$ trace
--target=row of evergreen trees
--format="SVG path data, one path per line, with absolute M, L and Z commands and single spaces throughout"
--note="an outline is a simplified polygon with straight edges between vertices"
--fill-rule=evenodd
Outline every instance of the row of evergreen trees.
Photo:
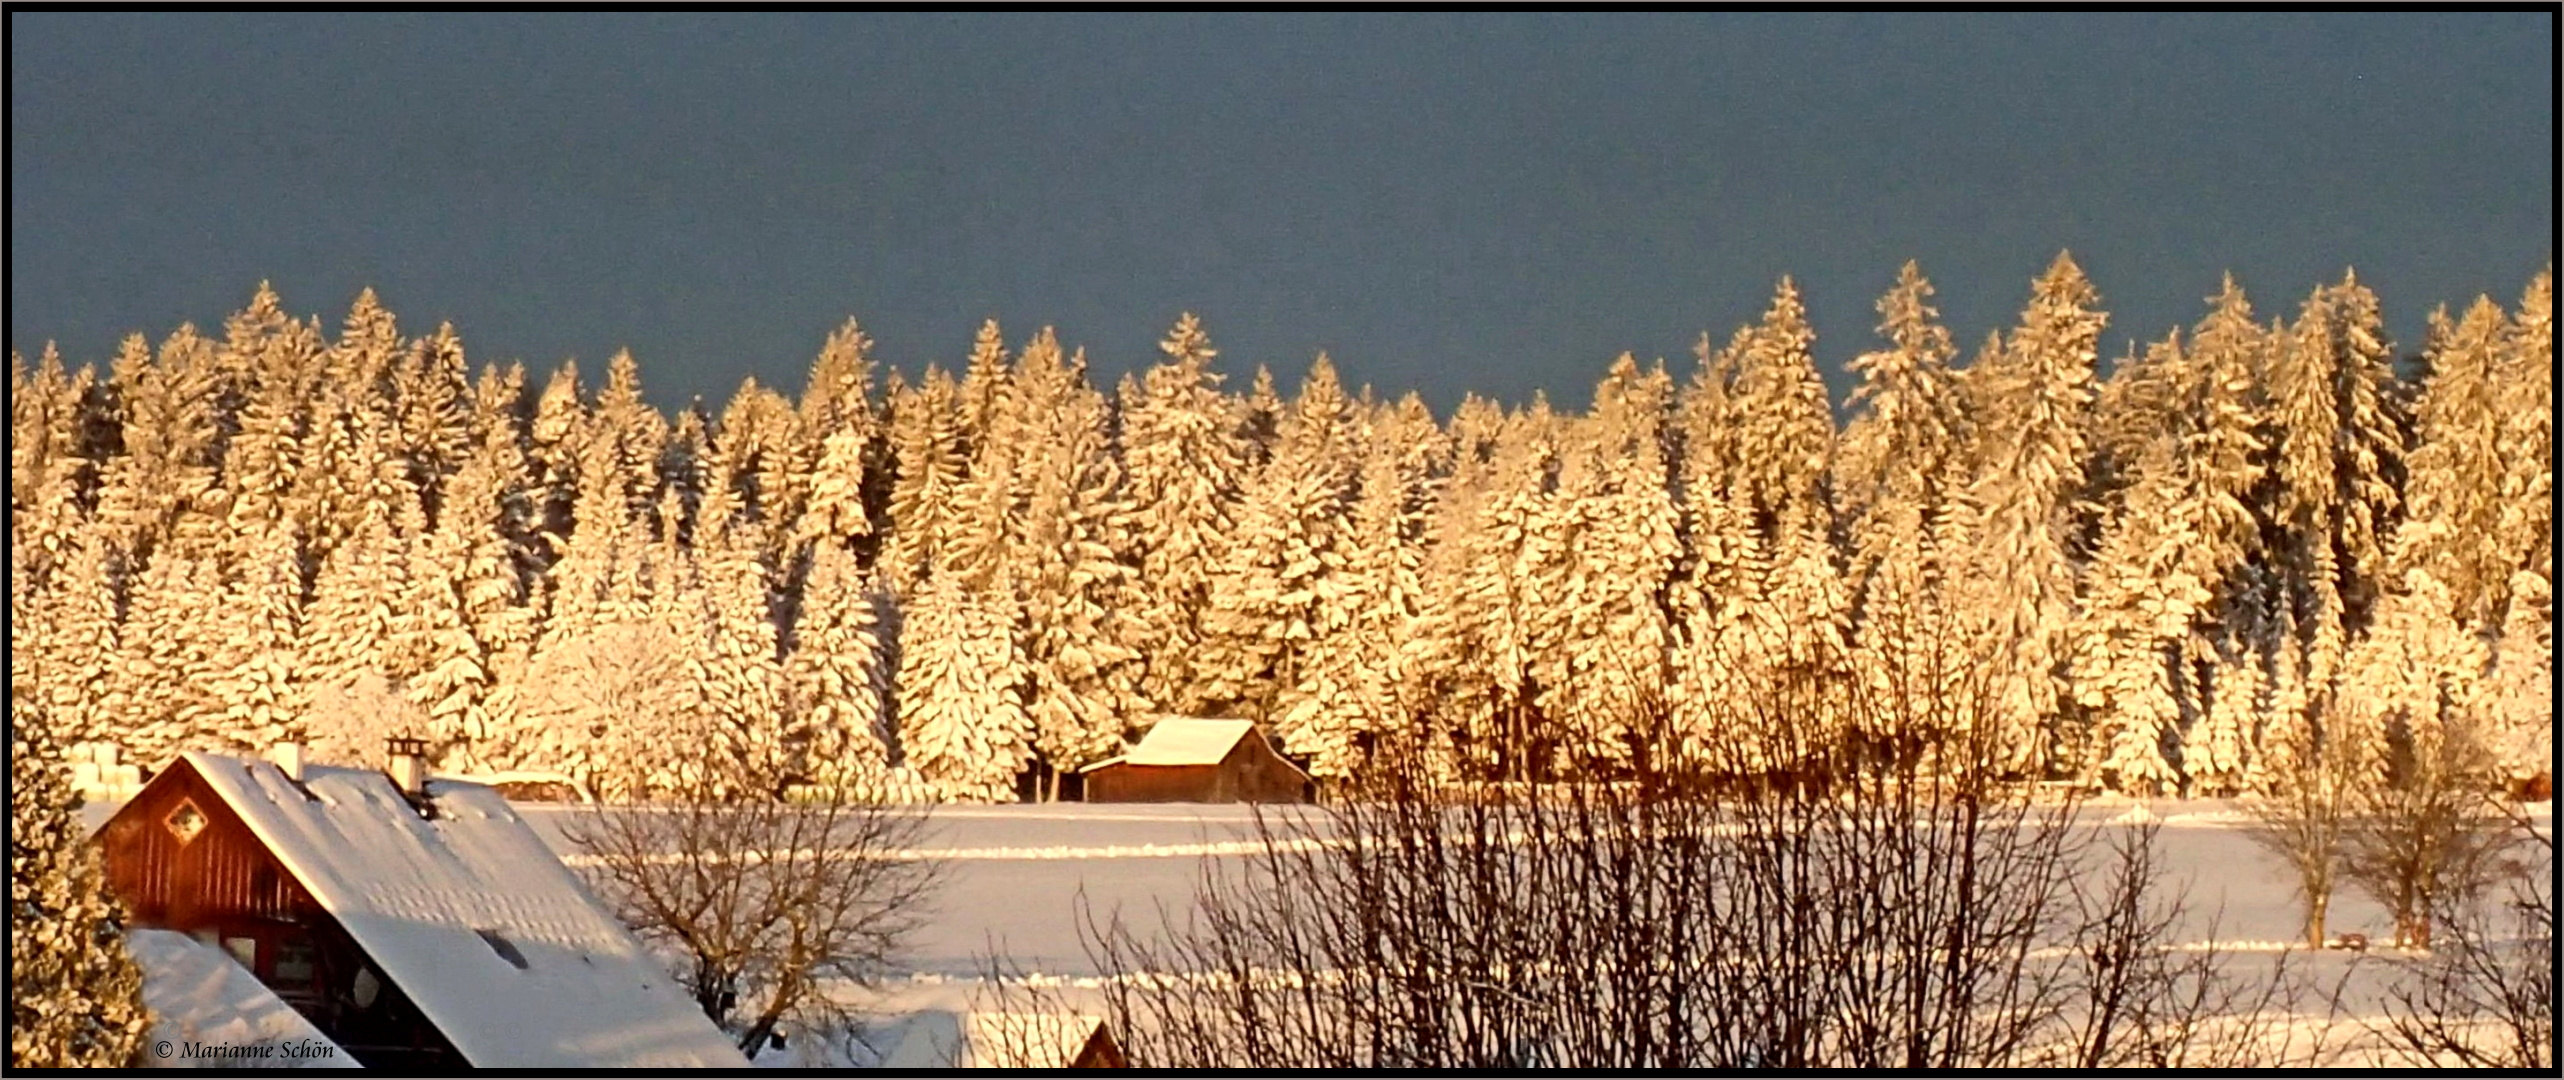
M 2026 311 L 1963 366 L 1911 263 L 1880 303 L 1879 345 L 1852 362 L 1861 382 L 1838 429 L 1798 293 L 1785 279 L 1764 316 L 1719 346 L 1704 335 L 1688 382 L 1622 355 L 1582 414 L 1468 398 L 1449 417 L 1345 387 L 1323 354 L 1288 399 L 1260 367 L 1244 394 L 1224 390 L 1211 341 L 1188 314 L 1161 345 L 1165 358 L 1104 393 L 1047 328 L 1011 350 L 992 320 L 959 368 L 881 378 L 854 322 L 828 338 L 797 401 L 749 380 L 720 412 L 652 410 L 629 355 L 615 355 L 594 392 L 567 363 L 536 388 L 518 365 L 472 373 L 451 327 L 408 339 L 368 290 L 333 337 L 262 288 L 216 339 L 184 326 L 156 347 L 130 336 L 105 373 L 12 356 L 12 661 L 70 737 L 118 741 L 146 761 L 185 747 L 248 749 L 300 737 L 328 756 L 367 761 L 388 733 L 429 737 L 449 770 L 546 769 L 633 794 L 780 758 L 820 783 L 904 775 L 952 799 L 1004 798 L 1029 764 L 1067 770 L 1105 757 L 1158 714 L 1256 718 L 1323 776 L 1359 769 L 1369 737 L 1431 718 L 1446 763 L 1467 776 L 1608 771 L 1651 708 L 1709 748 L 1743 725 L 1791 725 L 1801 742 L 1896 738 L 1897 713 L 1802 704 L 1784 717 L 1740 706 L 1785 680 L 1883 688 L 1920 672 L 1963 672 L 1987 694 L 1970 716 L 2018 775 L 2092 780 L 2129 791 L 2244 792 L 2312 752 L 2364 753 L 2460 733 L 2514 773 L 2541 771 L 2551 751 L 2551 275 L 2540 274 L 2513 313 L 2485 300 L 2434 321 L 2412 370 L 2399 372 L 2372 293 L 2353 278 L 2314 290 L 2289 318 L 2262 319 L 2229 280 L 2200 323 L 2098 372 L 2104 313 L 2080 269 L 2063 256 L 2036 282 Z

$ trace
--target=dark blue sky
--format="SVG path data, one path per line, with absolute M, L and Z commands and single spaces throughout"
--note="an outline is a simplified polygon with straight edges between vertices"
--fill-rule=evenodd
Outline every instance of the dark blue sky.
M 1580 406 L 1610 357 L 1624 349 L 1690 366 L 1690 342 L 1754 318 L 1783 272 L 1806 289 L 1829 374 L 1871 343 L 1872 304 L 1904 258 L 1920 258 L 1965 346 L 2012 319 L 2034 274 L 2063 246 L 2077 253 L 2114 314 L 2106 351 L 2196 319 L 2224 269 L 2237 272 L 2267 317 L 2355 264 L 2408 342 L 2430 306 L 2489 292 L 2508 303 L 2553 252 L 2553 14 L 2456 15 L 908 17 L 10 15 L 10 345 L 29 354 L 51 337 L 75 360 L 103 361 L 123 332 L 217 325 L 268 277 L 293 311 L 337 320 L 360 287 L 375 285 L 413 333 L 452 319 L 476 359 L 597 362 L 619 345 L 635 349 L 655 403 L 725 398 L 745 373 L 796 390 L 823 334 L 851 313 L 903 368 L 964 356 L 979 319 L 999 316 L 1012 343 L 1051 323 L 1108 377 L 1144 359 L 1180 310 L 1199 311 L 1238 379 L 1265 360 L 1292 385 L 1317 349 L 1330 350 L 1349 379 L 1449 406 L 1468 388 L 1519 401 L 1536 387 Z

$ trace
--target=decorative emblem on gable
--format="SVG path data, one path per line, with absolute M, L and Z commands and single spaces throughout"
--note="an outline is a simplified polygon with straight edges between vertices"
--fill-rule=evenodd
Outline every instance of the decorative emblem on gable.
M 207 819 L 191 800 L 183 800 L 161 820 L 163 824 L 182 846 L 192 841 L 207 825 Z

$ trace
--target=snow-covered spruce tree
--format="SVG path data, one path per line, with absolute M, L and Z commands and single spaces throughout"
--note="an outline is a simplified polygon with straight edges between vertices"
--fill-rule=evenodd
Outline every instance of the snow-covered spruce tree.
M 2073 733 L 2067 747 L 2081 750 L 2081 775 L 2127 793 L 2154 795 L 2169 792 L 2180 784 L 2178 740 L 2183 726 L 2182 696 L 2187 668 L 2177 660 L 2198 615 L 2214 597 L 2186 554 L 2198 545 L 2179 439 L 2168 431 L 2158 436 L 2139 460 L 2122 510 L 2110 521 L 2087 577 L 2086 599 L 2077 619 L 2072 686 L 2089 719 L 2089 729 Z
M 2401 747 L 2442 745 L 2444 730 L 2453 724 L 2467 729 L 2455 745 L 2480 745 L 2482 733 L 2471 730 L 2479 717 L 2473 706 L 2489 652 L 2485 640 L 2459 620 L 2454 594 L 2416 552 L 2450 545 L 2434 534 L 2448 527 L 2433 518 L 2416 518 L 2402 526 L 2389 564 L 2410 566 L 2385 596 L 2369 632 L 2351 648 L 2335 708 L 2326 719 L 2340 721 L 2340 730 L 2326 730 L 2326 741 L 2369 763 L 2372 781 L 2384 782 Z
M 528 598 L 541 611 L 547 599 L 545 575 L 562 559 L 572 527 L 575 501 L 580 490 L 577 455 L 587 416 L 574 361 L 567 361 L 547 378 L 527 428 L 526 457 L 529 477 L 532 526 L 529 549 L 531 584 L 537 588 Z
M 515 408 L 522 395 L 522 370 L 485 369 L 476 389 L 469 422 L 473 445 L 443 489 L 442 504 L 435 526 L 412 552 L 408 578 L 427 656 L 407 690 L 426 712 L 438 740 L 449 745 L 458 763 L 491 768 L 510 759 L 511 724 L 503 715 L 516 688 L 508 687 L 493 710 L 492 696 L 499 693 L 502 672 L 522 677 L 535 630 L 522 574 L 531 559 L 529 543 L 534 525 L 532 487 Z
M 1948 618 L 1949 590 L 1958 554 L 1949 543 L 1966 479 L 1961 454 L 1969 436 L 1950 362 L 1956 350 L 1928 300 L 1932 289 L 1914 262 L 1906 263 L 1895 286 L 1879 302 L 1879 333 L 1890 347 L 1856 356 L 1850 367 L 1863 378 L 1851 399 L 1862 411 L 1846 426 L 1834 484 L 1851 540 L 1847 587 L 1854 597 L 1857 643 L 1850 656 L 1868 686 L 1889 708 L 1860 712 L 1904 727 L 1934 694 L 1938 673 L 1956 672 L 1963 662 L 1955 624 Z M 1869 738 L 1892 738 L 1901 732 L 1871 731 Z
M 123 948 L 124 911 L 105 884 L 95 849 L 80 826 L 78 797 L 69 790 L 52 712 L 28 692 L 37 681 L 20 651 L 12 648 L 10 706 L 10 1057 L 10 1068 L 126 1067 L 137 1063 L 150 1019 L 141 1002 L 141 973 Z M 19 545 L 12 543 L 12 623 L 28 621 L 24 594 L 15 585 L 25 568 Z
M 545 634 L 574 634 L 601 623 L 633 617 L 647 595 L 640 571 L 652 534 L 644 522 L 656 509 L 655 465 L 665 442 L 665 422 L 640 402 L 636 372 L 627 354 L 618 353 L 596 409 L 567 437 L 578 487 L 572 504 L 572 528 L 550 573 L 551 595 Z M 536 436 L 540 446 L 543 417 L 538 412 Z
M 1319 355 L 1282 427 L 1270 461 L 1242 490 L 1236 509 L 1237 529 L 1228 539 L 1228 555 L 1211 578 L 1208 611 L 1202 615 L 1204 700 L 1209 712 L 1271 723 L 1284 708 L 1283 697 L 1300 683 L 1305 652 L 1337 613 L 1331 601 L 1344 585 L 1342 531 L 1350 505 L 1357 452 L 1352 401 L 1344 392 L 1330 359 Z M 1290 750 L 1301 753 L 1299 731 L 1286 726 L 1277 732 Z
M 2287 738 L 2314 747 L 2352 636 L 2365 631 L 2384 568 L 2382 536 L 2400 506 L 2394 476 L 2401 464 L 2402 440 L 2391 407 L 2392 361 L 2373 294 L 2347 274 L 2342 284 L 2317 289 L 2275 346 L 2270 377 L 2275 484 L 2270 561 L 2278 573 L 2290 630 L 2284 641 L 2273 694 L 2274 721 Z
M 13 519 L 41 515 L 48 523 L 69 523 L 64 511 L 77 510 L 94 465 L 79 453 L 87 393 L 94 376 L 86 367 L 77 376 L 67 375 L 56 349 L 48 342 L 31 377 L 23 371 L 23 357 L 11 350 L 10 414 L 11 504 Z M 41 573 L 52 559 L 52 546 L 46 542 L 57 530 L 27 530 L 36 550 L 31 555 L 30 571 Z
M 344 684 L 369 671 L 398 684 L 410 674 L 421 640 L 420 613 L 410 606 L 415 597 L 408 581 L 408 541 L 394 531 L 383 504 L 368 501 L 363 508 L 360 521 L 321 566 L 307 614 L 305 657 L 315 682 Z
M 730 445 L 718 442 L 704 458 L 704 495 L 695 524 L 691 551 L 701 577 L 701 589 L 694 594 L 696 619 L 693 659 L 709 729 L 706 749 L 717 759 L 718 777 L 752 778 L 757 771 L 753 763 L 781 760 L 788 744 L 805 741 L 790 726 L 783 704 L 784 683 L 778 630 L 773 615 L 776 597 L 774 576 L 762 555 L 762 536 L 746 517 L 738 491 L 739 471 Z M 737 791 L 752 796 L 780 795 L 781 791 Z
M 118 592 L 109 575 L 112 552 L 95 521 L 83 521 L 70 533 L 67 549 L 57 553 L 50 582 L 34 601 L 35 614 L 12 628 L 12 654 L 23 650 L 40 658 L 30 690 L 55 719 L 58 737 L 69 744 L 117 735 L 115 703 L 119 658 Z M 32 560 L 35 545 L 26 542 Z
M 1561 734 L 1544 711 L 1543 677 L 1559 667 L 1557 643 L 1561 626 L 1555 603 L 1564 536 L 1552 505 L 1558 455 L 1558 423 L 1543 397 L 1537 396 L 1529 407 L 1503 419 L 1473 497 L 1463 502 L 1469 516 L 1450 537 L 1448 583 L 1435 630 L 1448 638 L 1439 648 L 1452 658 L 1446 677 L 1465 704 L 1471 753 L 1496 776 L 1511 779 L 1545 776 L 1556 766 Z
M 1743 493 L 1768 541 L 1776 544 L 1791 533 L 1828 537 L 1833 523 L 1827 480 L 1834 444 L 1834 429 L 1825 387 L 1812 356 L 1814 334 L 1794 284 L 1784 276 L 1760 324 L 1747 340 L 1733 397 L 1737 435 L 1752 452 L 1737 455 L 1743 475 Z
M 866 353 L 871 343 L 852 319 L 829 336 L 814 362 L 799 408 L 806 439 L 816 444 L 816 454 L 799 531 L 801 538 L 863 545 L 860 550 L 867 554 L 875 531 L 869 495 L 884 458 L 877 420 L 871 402 L 873 366 Z
M 1494 693 L 1475 647 L 1474 583 L 1478 568 L 1471 563 L 1477 524 L 1491 485 L 1495 449 L 1506 419 L 1500 406 L 1471 393 L 1455 408 L 1444 442 L 1446 447 L 1433 501 L 1423 520 L 1421 586 L 1409 684 L 1420 699 L 1449 701 L 1462 719 L 1463 737 L 1489 730 Z M 1495 763 L 1492 743 L 1472 745 L 1462 765 L 1482 775 L 1490 775 Z
M 1238 419 L 1236 437 L 1242 456 L 1241 489 L 1269 463 L 1280 440 L 1286 416 L 1291 412 L 1280 397 L 1276 382 L 1268 365 L 1259 364 L 1245 397 L 1232 403 Z
M 1771 716 L 1742 716 L 1729 708 L 1737 702 L 1768 699 L 1762 688 L 1835 670 L 1843 664 L 1850 598 L 1836 563 L 1828 472 L 1835 445 L 1827 398 L 1810 353 L 1813 339 L 1794 285 L 1784 278 L 1761 322 L 1738 330 L 1725 348 L 1712 353 L 1705 334 L 1699 348 L 1703 363 L 1680 407 L 1690 556 L 1675 608 L 1684 620 L 1683 662 L 1671 696 L 1695 739 L 1718 735 L 1729 748 L 1754 748 L 1720 768 L 1763 769 L 1784 764 L 1771 756 L 1796 754 L 1784 744 L 1811 746 L 1834 741 L 1832 708 L 1820 700 L 1797 703 L 1789 731 L 1729 731 L 1738 724 L 1769 724 Z
M 2443 314 L 2434 314 L 2432 340 L 2424 355 L 2427 373 L 2416 409 L 2416 442 L 2409 456 L 2406 488 L 2407 522 L 2430 522 L 2434 527 L 2398 537 L 2395 565 L 2401 571 L 2426 567 L 2447 591 L 2453 616 L 2466 628 L 2485 628 L 2497 621 L 2514 556 L 2497 548 L 2504 507 L 2500 483 L 2513 452 L 2504 446 L 2503 369 L 2511 327 L 2495 304 L 2480 297 L 2453 326 Z
M 1052 773 L 1054 797 L 1057 773 L 1101 760 L 1120 747 L 1125 723 L 1149 714 L 1137 686 L 1140 656 L 1131 626 L 1137 574 L 1117 557 L 1112 545 L 1128 517 L 1119 465 L 1111 451 L 1108 401 L 1087 382 L 1083 353 L 1063 362 L 1056 338 L 1047 328 L 1025 347 L 1016 376 L 1017 400 L 1025 411 L 1026 437 L 1044 449 L 1027 455 L 1018 479 L 1025 492 L 1011 575 L 1019 594 L 1019 634 L 1028 668 L 1027 708 L 1034 725 L 1033 746 Z
M 1126 551 L 1136 556 L 1143 598 L 1140 619 L 1150 630 L 1143 692 L 1160 708 L 1192 714 L 1212 703 L 1206 674 L 1196 670 L 1213 573 L 1234 523 L 1234 497 L 1245 466 L 1228 400 L 1218 390 L 1221 377 L 1208 366 L 1216 353 L 1197 319 L 1188 312 L 1160 346 L 1168 359 L 1150 369 L 1136 387 L 1126 380 L 1121 405 L 1121 450 L 1132 507 Z
M 2551 575 L 2553 563 L 2553 417 L 2554 325 L 2552 311 L 2552 271 L 2542 271 L 2525 291 L 2513 323 L 2499 373 L 2503 466 L 2493 547 L 2513 567 Z
M 1032 724 L 1022 705 L 1023 663 L 1003 612 L 988 598 L 959 587 L 938 574 L 929 577 L 905 608 L 899 637 L 897 689 L 901 751 L 906 765 L 947 799 L 959 801 L 1001 801 L 1011 796 L 1016 778 L 1030 759 Z
M 215 480 L 212 455 L 217 433 L 210 414 L 198 404 L 213 392 L 210 345 L 190 325 L 181 327 L 162 343 L 156 356 L 139 334 L 126 337 L 111 368 L 109 392 L 120 427 L 119 451 L 103 462 L 97 518 L 114 557 L 112 576 L 125 582 L 142 572 L 182 511 L 204 496 Z
M 1407 703 L 1424 697 L 1420 686 L 1425 525 L 1431 504 L 1433 477 L 1442 434 L 1420 399 L 1410 394 L 1396 404 L 1366 407 L 1356 499 L 1343 526 L 1341 585 L 1320 608 L 1317 634 L 1308 644 L 1298 684 L 1288 693 L 1280 728 L 1299 733 L 1313 773 L 1321 777 L 1350 775 L 1360 764 L 1363 738 L 1403 728 Z
M 1625 762 L 1632 746 L 1629 735 L 1643 708 L 1663 694 L 1672 642 L 1670 593 L 1681 543 L 1669 472 L 1667 426 L 1672 396 L 1670 380 L 1660 367 L 1645 372 L 1624 352 L 1597 387 L 1591 415 L 1571 423 L 1552 507 L 1563 515 L 1559 587 L 1552 600 L 1561 618 L 1557 674 L 1547 682 L 1545 707 L 1578 759 L 1599 764 Z
M 787 564 L 790 545 L 807 504 L 816 451 L 789 399 L 747 378 L 722 412 L 717 426 L 735 472 L 742 513 L 764 559 L 777 568 Z
M 300 739 L 310 674 L 301 663 L 302 552 L 287 523 L 277 522 L 247 536 L 240 570 L 230 583 L 218 611 L 208 694 L 214 713 L 207 746 L 237 752 L 260 753 L 277 742 Z
M 393 411 L 390 441 L 411 485 L 420 492 L 424 522 L 432 527 L 440 513 L 445 485 L 473 447 L 472 417 L 475 395 L 463 346 L 449 322 L 401 352 L 390 375 Z
M 878 781 L 888 767 L 889 721 L 886 696 L 891 670 L 883 613 L 890 600 L 861 577 L 854 554 L 843 544 L 822 539 L 813 544 L 785 665 L 786 707 L 800 744 L 788 758 L 796 770 L 813 782 L 846 790 Z
M 2212 312 L 2197 326 L 2180 371 L 2187 379 L 2184 466 L 2196 488 L 2193 509 L 2202 541 L 2196 569 L 2201 579 L 2222 586 L 2255 555 L 2260 531 L 2251 500 L 2262 474 L 2258 383 L 2271 346 L 2268 333 L 2256 323 L 2249 301 L 2230 275 L 2212 300 Z
M 961 488 L 968 468 L 955 385 L 939 368 L 930 364 L 918 385 L 894 392 L 890 405 L 889 441 L 895 474 L 890 497 L 888 526 L 890 531 L 881 556 L 882 573 L 895 588 L 906 589 L 919 585 L 944 561 L 945 549 L 958 527 Z
M 2211 599 L 2195 610 L 2192 631 L 2175 640 L 2183 669 L 2177 683 L 2184 688 L 2183 711 L 2192 728 L 2207 723 L 2210 731 L 2185 730 L 2185 738 L 2199 740 L 2198 753 L 2184 753 L 2189 775 L 2211 793 L 2228 794 L 2241 779 L 2254 740 L 2266 671 L 2242 672 L 2243 657 L 2266 657 L 2276 651 L 2278 628 L 2266 616 L 2274 611 L 2257 585 L 2268 584 L 2264 540 L 2269 524 L 2263 484 L 2267 469 L 2262 382 L 2274 341 L 2256 322 L 2244 293 L 2229 275 L 2183 351 L 2177 339 L 2165 345 L 2169 356 L 2158 363 L 2178 388 L 2177 410 L 2170 419 L 2180 447 L 2174 463 L 2187 489 L 2182 506 L 2189 519 L 2179 552 L 2187 577 L 2206 586 Z M 2252 684 L 2236 694 L 2225 694 L 2215 679 L 2232 672 Z
M 168 539 L 155 546 L 151 561 L 133 584 L 121 638 L 125 645 L 119 657 L 109 697 L 111 722 L 99 734 L 123 744 L 137 761 L 157 763 L 180 749 L 211 748 L 212 717 L 220 708 L 211 695 L 225 589 L 212 515 L 198 508 L 180 513 Z
M 983 325 L 969 368 L 957 392 L 960 402 L 960 440 L 965 457 L 964 477 L 955 490 L 945 559 L 958 582 L 968 588 L 1011 601 L 1018 591 L 1014 579 L 1018 554 L 1013 543 L 1025 494 L 1020 464 L 1034 453 L 1034 422 L 1046 405 L 1028 398 L 1026 388 L 1019 387 L 993 318 Z
M 1967 504 L 1972 551 L 1970 617 L 1987 624 L 1976 657 L 1994 676 L 1989 724 L 2004 769 L 2034 775 L 2048 768 L 2060 694 L 2059 668 L 2066 661 L 2075 603 L 2075 570 L 2068 545 L 2083 484 L 2087 445 L 2082 428 L 2092 397 L 2098 335 L 2107 317 L 2091 308 L 2099 296 L 2068 254 L 2062 254 L 2034 285 L 2030 304 L 1991 368 L 1975 376 L 1984 417 Z
M 2494 730 L 2486 739 L 2505 773 L 2515 783 L 2551 773 L 2553 744 L 2552 609 L 2553 573 L 2553 336 L 2551 271 L 2543 271 L 2530 284 L 2515 315 L 2509 353 L 2505 359 L 2503 448 L 2506 452 L 2494 549 L 2513 565 L 2498 630 L 2494 635 L 2494 666 L 2489 687 Z
M 422 491 L 402 450 L 401 435 L 391 396 L 391 377 L 404 351 L 393 319 L 369 290 L 359 295 L 336 342 L 320 357 L 321 383 L 311 416 L 303 466 L 296 473 L 295 503 L 302 518 L 304 540 L 315 564 L 324 563 L 376 508 L 386 517 L 393 535 L 406 539 L 423 533 L 426 521 Z
M 2486 741 L 2505 777 L 2517 785 L 2543 774 L 2552 782 L 2554 697 L 2552 585 L 2543 574 L 2528 569 L 2513 573 L 2506 616 L 2492 646 L 2492 669 L 2483 691 L 2491 728 Z

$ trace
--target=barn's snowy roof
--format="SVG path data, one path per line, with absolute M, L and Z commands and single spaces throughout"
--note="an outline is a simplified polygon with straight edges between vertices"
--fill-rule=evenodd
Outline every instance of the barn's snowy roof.
M 432 820 L 417 814 L 383 773 L 308 765 L 299 787 L 270 763 L 190 752 L 186 759 L 467 1060 L 477 1066 L 742 1066 L 747 1063 L 729 1040 L 493 789 L 470 783 L 430 779 L 426 791 L 436 810 Z
M 1074 1064 L 1103 1023 L 1100 1016 L 1046 1013 L 1005 1013 L 935 1009 L 917 1012 L 866 1030 L 866 1040 L 886 1048 L 875 1068 L 891 1069 L 992 1068 L 1065 1068 Z
M 1089 769 L 1117 763 L 1144 766 L 1183 766 L 1216 765 L 1245 737 L 1253 731 L 1253 724 L 1247 720 L 1168 717 L 1158 721 L 1122 756 L 1092 765 Z
M 272 1067 L 355 1068 L 358 1063 L 226 953 L 175 931 L 139 928 L 126 933 L 126 948 L 143 973 L 142 999 L 153 1018 L 152 1038 L 156 1045 L 189 1044 L 270 1048 L 272 1056 L 227 1063 Z M 181 1067 L 206 1063 L 174 1054 L 145 1057 L 147 1065 Z

